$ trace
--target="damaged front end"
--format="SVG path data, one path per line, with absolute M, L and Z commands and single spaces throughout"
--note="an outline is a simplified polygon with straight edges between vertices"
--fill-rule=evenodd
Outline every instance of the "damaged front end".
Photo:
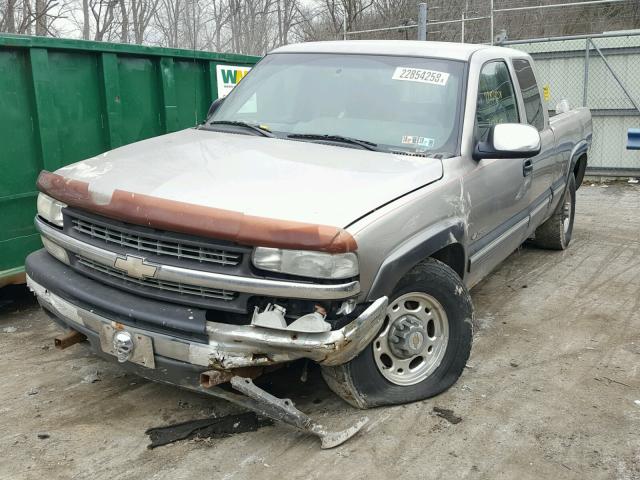
M 319 436 L 326 448 L 340 443 L 363 427 L 362 420 L 344 431 L 331 433 L 294 408 L 292 401 L 277 399 L 253 384 L 251 380 L 265 371 L 294 360 L 309 359 L 327 367 L 344 364 L 358 355 L 372 340 L 383 325 L 387 306 L 386 296 L 369 303 L 358 303 L 360 288 L 355 240 L 343 229 L 260 218 L 115 190 L 109 199 L 94 199 L 88 184 L 45 172 L 39 178 L 40 195 L 35 223 L 46 249 L 31 254 L 26 260 L 27 282 L 42 306 L 59 324 L 77 334 L 59 339 L 61 349 L 85 338 L 97 354 L 117 362 L 141 376 L 220 397 Z M 238 394 L 218 386 L 229 381 Z
M 260 325 L 260 315 L 254 316 L 254 324 L 241 326 L 208 322 L 209 344 L 190 342 L 163 334 L 137 328 L 108 319 L 93 311 L 74 304 L 55 294 L 28 276 L 27 281 L 29 287 L 36 295 L 43 308 L 73 332 L 73 338 L 86 339 L 100 346 L 98 350 L 113 356 L 119 361 L 137 364 L 144 368 L 136 373 L 153 380 L 166 381 L 230 401 L 265 416 L 290 425 L 319 437 L 323 448 L 331 448 L 344 442 L 360 430 L 368 422 L 365 416 L 353 425 L 341 431 L 331 431 L 295 408 L 291 400 L 277 398 L 256 386 L 249 377 L 255 377 L 264 372 L 263 368 L 302 358 L 312 359 L 322 365 L 339 365 L 352 359 L 369 343 L 382 326 L 386 314 L 387 298 L 383 297 L 372 303 L 355 319 L 340 329 L 321 332 L 306 332 Z M 168 380 L 153 373 L 166 361 L 178 362 L 206 368 L 195 381 L 184 376 L 179 380 Z M 241 394 L 222 389 L 218 385 L 227 381 Z M 60 348 L 65 348 L 77 342 L 60 343 Z
M 73 335 L 58 338 L 59 349 L 87 339 L 97 354 L 121 362 L 124 367 L 135 367 L 135 373 L 147 378 L 177 385 L 228 400 L 275 420 L 289 424 L 319 437 L 324 448 L 336 446 L 352 436 L 367 422 L 364 418 L 343 431 L 331 432 L 296 409 L 291 400 L 277 399 L 250 382 L 266 370 L 291 361 L 308 359 L 327 366 L 343 365 L 359 354 L 372 340 L 382 326 L 386 314 L 387 297 L 365 304 L 355 304 L 360 284 L 354 279 L 339 283 L 316 283 L 274 279 L 244 277 L 182 267 L 170 262 L 156 263 L 82 237 L 78 227 L 88 223 L 84 214 L 76 213 L 60 229 L 37 217 L 36 222 L 46 248 L 27 258 L 27 282 L 46 311 Z M 151 287 L 168 288 L 175 284 L 189 294 L 188 285 L 197 285 L 200 292 L 211 292 L 213 288 L 226 287 L 222 294 L 229 296 L 212 301 L 235 307 L 243 302 L 247 313 L 190 307 L 151 298 Z M 238 394 L 218 386 L 229 381 Z M 171 293 L 157 292 L 172 300 Z M 139 295 L 140 290 L 150 295 Z
M 108 319 L 91 310 L 76 305 L 53 293 L 27 275 L 27 283 L 45 309 L 64 321 L 70 328 L 76 330 L 81 327 L 97 335 L 103 335 L 105 345 L 113 343 L 116 332 L 125 330 L 134 336 L 141 335 L 151 339 L 155 355 L 215 370 L 226 371 L 249 367 L 263 367 L 305 358 L 312 360 L 322 365 L 333 366 L 348 362 L 361 352 L 371 341 L 382 326 L 386 314 L 387 298 L 383 297 L 370 304 L 358 317 L 340 329 L 321 332 L 311 332 L 297 331 L 290 328 L 276 328 L 260 325 L 236 325 L 208 322 L 206 328 L 209 339 L 208 344 L 189 341 L 164 334 L 138 328 Z M 106 352 L 110 353 L 113 347 L 107 347 Z

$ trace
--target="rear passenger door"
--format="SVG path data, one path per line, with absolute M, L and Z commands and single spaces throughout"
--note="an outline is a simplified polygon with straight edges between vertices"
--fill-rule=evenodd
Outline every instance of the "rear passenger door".
M 555 139 L 552 130 L 548 127 L 548 123 L 543 106 L 539 87 L 530 62 L 526 59 L 513 59 L 512 61 L 519 90 L 522 100 L 523 122 L 533 126 L 539 131 L 541 139 L 541 151 L 539 155 L 530 159 L 532 180 L 528 199 L 531 211 L 530 231 L 536 228 L 545 217 L 550 198 L 551 187 L 555 174 L 556 164 Z

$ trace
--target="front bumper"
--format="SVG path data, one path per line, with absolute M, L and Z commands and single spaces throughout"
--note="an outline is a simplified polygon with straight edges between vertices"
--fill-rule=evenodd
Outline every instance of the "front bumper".
M 360 353 L 372 340 L 381 328 L 386 314 L 387 298 L 383 297 L 375 301 L 357 318 L 341 329 L 320 333 L 308 333 L 273 329 L 248 325 L 235 325 L 206 321 L 206 335 L 209 340 L 205 343 L 165 333 L 133 326 L 119 318 L 115 320 L 64 298 L 27 275 L 27 284 L 36 295 L 41 305 L 66 326 L 97 338 L 106 327 L 125 329 L 133 335 L 138 334 L 151 338 L 156 365 L 166 359 L 181 362 L 205 369 L 218 369 L 225 370 L 250 366 L 263 366 L 286 362 L 306 357 L 323 365 L 339 365 L 347 362 Z

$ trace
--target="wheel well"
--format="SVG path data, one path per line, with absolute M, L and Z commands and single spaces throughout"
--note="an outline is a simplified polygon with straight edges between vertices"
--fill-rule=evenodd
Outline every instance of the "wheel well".
M 583 180 L 585 174 L 587 163 L 587 154 L 585 153 L 578 158 L 574 167 L 573 171 L 576 182 L 576 189 L 579 188 Z
M 457 273 L 460 278 L 463 279 L 465 271 L 465 254 L 463 246 L 458 243 L 454 243 L 448 245 L 445 247 L 430 255 L 430 257 L 440 261 L 444 263 Z

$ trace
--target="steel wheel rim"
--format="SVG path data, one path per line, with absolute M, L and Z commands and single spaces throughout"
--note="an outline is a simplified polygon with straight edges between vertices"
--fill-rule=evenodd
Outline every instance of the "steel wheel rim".
M 441 363 L 447 348 L 449 336 L 449 327 L 447 315 L 441 304 L 433 297 L 427 294 L 419 292 L 412 292 L 399 297 L 389 304 L 384 327 L 372 344 L 373 354 L 377 368 L 384 378 L 394 384 L 404 386 L 414 385 L 426 379 Z M 415 349 L 419 352 L 407 358 L 402 358 L 397 355 L 398 346 L 396 333 L 399 328 L 404 326 L 406 322 L 416 325 L 421 324 L 426 332 L 422 339 L 423 344 Z M 416 337 L 414 333 L 409 343 Z M 411 346 L 416 346 L 414 341 Z
M 564 201 L 563 210 L 563 230 L 566 235 L 569 231 L 571 221 L 572 205 L 571 198 L 571 194 L 567 191 Z

